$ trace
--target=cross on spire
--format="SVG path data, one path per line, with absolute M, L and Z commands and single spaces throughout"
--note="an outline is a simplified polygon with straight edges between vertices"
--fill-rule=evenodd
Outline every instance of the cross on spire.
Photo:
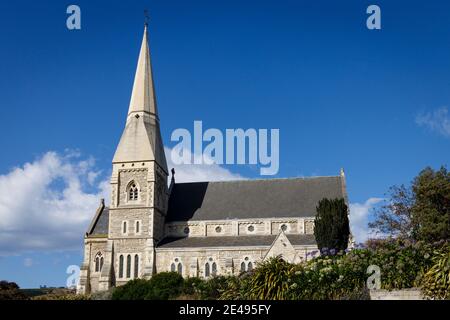
M 145 26 L 148 26 L 148 23 L 150 19 L 149 13 L 147 9 L 145 9 L 144 12 L 144 16 Z

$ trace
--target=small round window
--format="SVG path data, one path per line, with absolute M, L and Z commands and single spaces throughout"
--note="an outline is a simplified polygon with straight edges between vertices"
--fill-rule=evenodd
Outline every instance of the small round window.
M 285 224 L 281 225 L 281 229 L 282 231 L 286 231 L 287 230 L 287 226 L 288 225 Z
M 254 230 L 254 226 L 252 225 L 251 225 L 248 227 L 248 231 L 251 232 L 255 231 Z
M 222 229 L 220 226 L 218 226 L 215 228 L 215 232 L 217 233 L 221 233 Z
M 185 227 L 184 229 L 184 233 L 187 234 L 189 234 L 190 230 L 190 228 L 189 227 Z

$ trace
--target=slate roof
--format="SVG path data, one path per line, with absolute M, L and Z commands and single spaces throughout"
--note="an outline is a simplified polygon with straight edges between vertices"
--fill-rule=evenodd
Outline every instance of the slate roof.
M 254 246 L 260 247 L 263 246 L 271 246 L 277 235 L 247 235 L 245 236 L 219 236 L 195 237 L 173 238 L 169 237 L 162 240 L 157 246 L 159 248 L 187 248 L 210 247 L 231 247 Z M 316 245 L 314 235 L 304 234 L 299 235 L 287 235 L 288 238 L 292 245 Z
M 212 220 L 254 218 L 292 217 L 307 217 L 314 216 L 318 202 L 324 198 L 346 198 L 345 190 L 343 186 L 343 176 L 330 176 L 328 177 L 300 178 L 232 181 L 214 182 L 175 183 L 170 196 L 168 212 L 165 222 L 179 221 Z
M 108 234 L 109 224 L 109 207 L 101 206 L 97 209 L 96 216 L 95 216 L 86 234 L 88 236 L 93 236 L 93 237 L 101 235 L 106 235 Z

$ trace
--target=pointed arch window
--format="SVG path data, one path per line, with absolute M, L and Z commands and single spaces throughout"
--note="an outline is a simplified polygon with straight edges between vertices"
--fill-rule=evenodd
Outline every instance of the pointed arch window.
M 127 230 L 128 232 L 127 225 L 127 221 L 123 221 L 122 224 L 122 232 L 123 234 L 127 234 L 128 233 Z
M 95 272 L 99 272 L 99 258 L 98 255 L 95 259 Z
M 124 256 L 122 255 L 120 255 L 119 260 L 119 278 L 123 278 L 124 264 Z
M 212 268 L 211 273 L 213 277 L 217 275 L 217 266 L 215 262 L 213 262 L 212 265 L 211 270 Z
M 133 181 L 129 184 L 127 193 L 128 197 L 128 200 L 131 201 L 136 201 L 138 200 L 138 196 L 139 192 L 138 193 L 138 188 L 137 184 Z
M 249 257 L 245 257 L 243 261 L 241 262 L 241 266 L 240 270 L 241 272 L 252 271 L 253 269 L 253 264 L 250 260 Z
M 101 253 L 102 252 L 98 252 L 95 257 L 95 272 L 101 272 L 103 265 L 103 257 Z
M 210 275 L 210 266 L 208 262 L 205 264 L 205 277 L 209 277 Z
M 211 276 L 215 277 L 217 274 L 218 267 L 217 264 L 211 256 L 205 264 L 205 277 L 209 277 Z
M 139 256 L 136 254 L 134 257 L 134 278 L 138 278 L 139 272 Z
M 170 271 L 172 272 L 176 272 L 182 275 L 182 272 L 183 268 L 182 263 L 179 258 L 175 258 L 174 260 L 175 261 L 171 263 L 170 267 Z
M 129 278 L 131 277 L 131 255 L 128 255 L 127 258 L 127 262 L 126 277 Z

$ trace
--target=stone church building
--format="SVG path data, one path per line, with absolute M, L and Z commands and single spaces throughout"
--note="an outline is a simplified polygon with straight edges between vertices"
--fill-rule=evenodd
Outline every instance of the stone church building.
M 112 162 L 111 191 L 111 202 L 108 207 L 102 200 L 84 237 L 84 260 L 81 267 L 78 293 L 85 293 L 106 290 L 136 278 L 149 278 L 156 272 L 175 271 L 186 277 L 210 277 L 215 275 L 236 274 L 250 270 L 266 258 L 279 255 L 289 262 L 300 262 L 317 249 L 313 233 L 316 206 L 322 198 L 342 198 L 347 199 L 344 174 L 323 177 L 212 182 L 177 183 L 173 169 L 170 180 L 161 136 L 146 26 L 140 51 L 125 127 Z

